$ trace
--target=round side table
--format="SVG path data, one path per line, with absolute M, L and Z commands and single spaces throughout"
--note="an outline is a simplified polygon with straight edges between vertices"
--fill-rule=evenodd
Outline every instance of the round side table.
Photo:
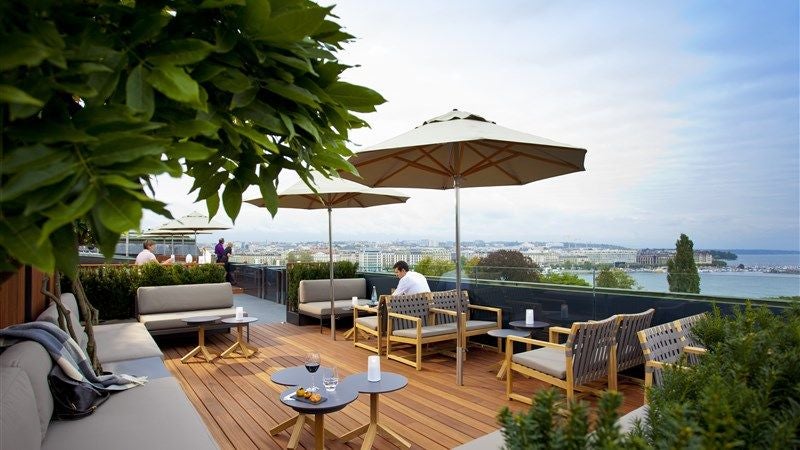
M 181 363 L 186 363 L 195 355 L 206 360 L 207 362 L 211 362 L 215 357 L 210 353 L 205 345 L 205 325 L 208 325 L 220 320 L 220 316 L 199 316 L 195 317 L 187 317 L 180 319 L 188 325 L 193 325 L 198 327 L 198 346 L 196 347 L 181 359 Z
M 530 332 L 524 330 L 508 329 L 495 329 L 487 332 L 488 335 L 494 337 L 505 340 L 509 336 L 526 337 L 530 335 Z M 504 379 L 507 374 L 507 367 L 506 363 L 505 356 L 499 364 L 499 370 L 497 373 L 496 378 L 500 379 L 500 380 Z M 497 365 L 492 366 L 497 368 Z M 505 345 L 508 345 L 507 341 Z
M 294 398 L 295 388 L 290 388 L 284 391 L 280 394 L 282 403 L 290 407 L 299 413 L 295 430 L 302 429 L 304 422 L 308 419 L 310 415 L 313 415 L 315 444 L 315 450 L 324 450 L 324 442 L 326 434 L 332 434 L 324 429 L 324 420 L 325 414 L 338 411 L 342 409 L 357 398 L 359 392 L 354 389 L 340 384 L 333 392 L 323 391 L 321 394 L 325 396 L 326 400 L 318 404 L 312 404 L 299 401 Z M 289 448 L 296 447 L 297 443 L 292 446 L 291 439 Z M 292 438 L 293 440 L 295 435 L 293 431 Z
M 381 379 L 376 382 L 368 381 L 366 371 L 346 377 L 341 384 L 354 389 L 361 393 L 370 393 L 370 422 L 351 431 L 340 437 L 339 442 L 346 442 L 358 436 L 365 434 L 361 449 L 365 450 L 371 448 L 378 433 L 384 434 L 389 440 L 402 447 L 410 448 L 411 444 L 397 433 L 381 423 L 379 419 L 379 394 L 396 391 L 405 387 L 408 383 L 407 378 L 401 375 L 389 372 L 381 372 Z
M 242 357 L 248 358 L 258 352 L 258 348 L 248 345 L 245 341 L 243 335 L 243 326 L 258 321 L 258 318 L 248 316 L 240 319 L 234 318 L 225 318 L 221 320 L 224 323 L 237 325 L 237 341 L 219 355 L 222 359 L 229 356 L 236 357 L 236 355 L 231 355 L 235 352 L 240 353 Z

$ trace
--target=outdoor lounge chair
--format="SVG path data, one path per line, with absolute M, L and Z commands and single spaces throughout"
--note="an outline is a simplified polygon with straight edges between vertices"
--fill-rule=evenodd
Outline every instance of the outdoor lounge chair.
M 467 341 L 469 337 L 484 334 L 492 330 L 502 329 L 502 309 L 498 308 L 471 304 L 469 300 L 468 291 L 462 290 L 461 300 L 462 304 L 462 313 L 465 314 L 463 327 L 464 331 L 462 347 L 467 349 Z M 455 312 L 458 299 L 457 294 L 455 290 L 432 292 L 432 304 L 433 308 Z M 437 312 L 434 316 L 435 324 L 451 324 L 454 328 L 456 324 L 456 317 L 450 313 L 446 314 Z M 492 321 L 471 319 L 471 313 L 474 311 L 487 311 L 495 314 L 496 318 Z M 500 350 L 499 344 L 497 349 Z
M 383 354 L 383 334 L 385 326 L 385 317 L 387 305 L 391 298 L 391 295 L 381 295 L 377 307 L 358 306 L 353 309 L 354 329 L 353 338 L 354 346 L 366 349 L 380 355 Z M 374 337 L 375 341 L 375 346 L 371 345 L 368 341 L 360 340 L 361 333 Z M 367 316 L 362 314 L 373 314 Z
M 647 402 L 647 389 L 653 385 L 661 385 L 663 381 L 663 371 L 665 367 L 677 365 L 683 367 L 694 364 L 686 358 L 686 365 L 680 365 L 684 354 L 699 355 L 705 353 L 705 349 L 689 346 L 678 325 L 678 320 L 646 329 L 638 332 L 638 336 L 645 360 L 645 402 Z
M 388 305 L 388 311 L 386 353 L 388 358 L 413 366 L 418 370 L 422 369 L 423 344 L 429 344 L 457 340 L 456 328 L 451 324 L 435 324 L 433 317 L 437 314 L 447 314 L 455 317 L 457 313 L 431 307 L 431 293 L 423 293 L 410 295 L 393 296 Z M 393 344 L 407 344 L 415 347 L 413 360 L 406 356 L 394 353 L 392 349 Z M 440 348 L 434 351 L 440 353 Z
M 695 324 L 702 318 L 706 317 L 706 312 L 678 319 L 673 322 L 679 333 L 682 340 L 686 346 L 694 348 L 700 348 L 701 346 L 695 338 L 692 330 Z M 687 352 L 687 358 L 690 365 L 695 365 L 698 361 L 698 355 L 694 352 Z
M 607 378 L 608 390 L 616 390 L 616 339 L 618 320 L 616 315 L 601 321 L 587 322 L 576 322 L 572 324 L 566 343 L 562 344 L 515 336 L 507 336 L 506 351 L 506 364 L 508 368 L 508 375 L 506 381 L 507 399 L 520 401 L 529 404 L 533 403 L 530 397 L 513 392 L 514 372 L 540 380 L 565 389 L 568 402 L 575 398 L 575 391 L 587 391 L 599 394 L 599 390 L 587 386 L 588 383 Z M 543 348 L 513 354 L 513 342 L 536 345 Z

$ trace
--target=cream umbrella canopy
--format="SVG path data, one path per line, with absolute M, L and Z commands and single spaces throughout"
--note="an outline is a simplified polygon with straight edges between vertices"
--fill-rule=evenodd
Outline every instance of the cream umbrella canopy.
M 231 226 L 209 219 L 207 215 L 195 211 L 170 222 L 160 227 L 161 230 L 178 231 L 189 231 L 194 232 L 195 238 L 195 243 L 197 243 L 197 237 L 198 231 L 225 230 L 230 229 Z
M 404 203 L 409 197 L 398 191 L 391 189 L 373 189 L 358 183 L 342 179 L 329 179 L 317 177 L 321 179 L 314 181 L 316 192 L 309 187 L 305 182 L 301 181 L 291 186 L 278 195 L 278 208 L 307 209 L 327 209 L 328 213 L 329 263 L 331 314 L 331 336 L 335 341 L 334 286 L 333 254 L 332 245 L 332 208 L 363 208 L 382 205 Z M 261 208 L 265 206 L 264 198 L 257 198 L 245 201 Z
M 453 189 L 455 194 L 456 290 L 461 291 L 460 230 L 459 188 L 516 185 L 522 185 L 535 181 L 584 170 L 585 149 L 580 148 L 503 127 L 474 114 L 457 110 L 429 120 L 413 130 L 358 152 L 349 159 L 361 176 L 343 172 L 340 176 L 374 187 L 396 187 L 442 189 Z M 458 332 L 457 357 L 457 384 L 463 384 L 463 357 L 461 321 L 457 321 Z M 461 315 L 461 303 L 457 302 L 457 314 Z

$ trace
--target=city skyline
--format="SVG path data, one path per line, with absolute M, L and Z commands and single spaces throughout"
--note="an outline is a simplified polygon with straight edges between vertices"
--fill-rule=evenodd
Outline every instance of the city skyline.
M 766 8 L 754 3 L 699 4 L 695 3 L 635 4 L 616 2 L 599 4 L 571 3 L 546 4 L 512 1 L 488 5 L 481 2 L 372 2 L 368 9 L 356 1 L 339 1 L 333 12 L 347 31 L 359 38 L 338 54 L 343 63 L 361 65 L 346 72 L 347 80 L 373 88 L 389 99 L 376 113 L 363 115 L 373 128 L 353 131 L 354 151 L 402 133 L 455 107 L 475 113 L 506 127 L 587 148 L 586 171 L 518 187 L 464 189 L 461 194 L 462 241 L 483 240 L 610 242 L 630 248 L 669 248 L 685 232 L 698 248 L 754 248 L 796 250 L 800 247 L 800 97 L 798 93 L 798 3 L 777 1 Z M 410 198 L 406 205 L 333 211 L 333 240 L 454 239 L 453 192 L 405 189 Z M 326 240 L 327 216 L 324 212 L 281 210 L 274 220 L 263 210 L 244 204 L 234 229 L 212 234 L 235 240 L 303 241 Z M 188 181 L 157 177 L 156 194 L 177 217 L 194 210 L 205 212 L 205 204 L 192 204 Z M 167 219 L 147 213 L 142 228 L 157 227 Z M 290 186 L 297 177 L 282 175 L 280 189 Z M 258 192 L 247 192 L 245 198 L 258 197 Z

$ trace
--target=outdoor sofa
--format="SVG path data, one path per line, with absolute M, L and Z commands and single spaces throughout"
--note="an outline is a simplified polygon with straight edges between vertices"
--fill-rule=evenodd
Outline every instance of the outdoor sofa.
M 319 279 L 317 280 L 301 280 L 298 289 L 298 314 L 320 319 L 320 328 L 324 318 L 330 317 L 331 311 L 330 279 Z M 352 297 L 357 297 L 361 303 L 368 301 L 366 278 L 343 278 L 333 280 L 334 290 L 334 314 L 337 318 L 353 316 Z
M 232 288 L 230 282 L 217 283 L 141 287 L 137 289 L 136 302 L 136 316 L 151 335 L 159 335 L 192 332 L 197 331 L 197 326 L 190 326 L 181 319 L 188 317 L 207 316 L 217 316 L 221 318 L 235 317 L 236 313 L 233 303 Z M 203 325 L 206 329 L 225 328 L 230 328 L 231 324 L 219 323 Z
M 51 421 L 54 405 L 47 378 L 53 365 L 52 358 L 41 345 L 33 341 L 21 341 L 3 350 L 0 359 L 0 448 L 19 450 L 37 449 L 80 450 L 87 449 L 148 450 L 177 448 L 218 449 L 217 445 L 176 379 L 168 371 L 162 360 L 162 353 L 142 323 L 132 322 L 93 326 L 98 357 L 105 371 L 148 377 L 148 383 L 114 394 L 90 416 L 74 421 Z M 80 345 L 85 348 L 87 337 L 80 322 L 76 300 L 72 294 L 66 293 L 60 297 L 65 307 L 71 311 L 70 319 Z M 52 304 L 36 319 L 57 324 L 56 304 Z

